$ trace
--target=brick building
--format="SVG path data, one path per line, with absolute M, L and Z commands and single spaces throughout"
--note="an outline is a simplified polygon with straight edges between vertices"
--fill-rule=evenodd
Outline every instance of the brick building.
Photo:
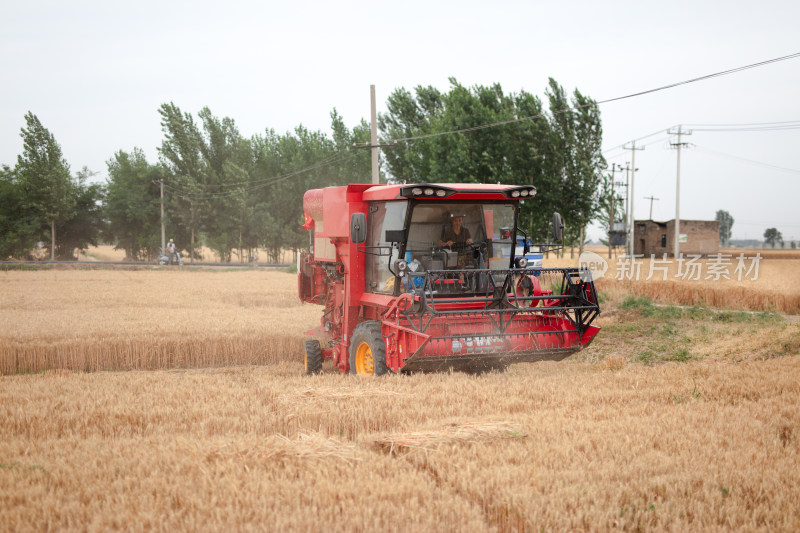
M 634 253 L 646 256 L 654 255 L 660 257 L 664 254 L 671 256 L 674 248 L 675 221 L 659 222 L 648 220 L 636 220 L 634 226 Z M 719 252 L 719 221 L 680 220 L 679 252 L 685 255 L 692 254 L 699 254 L 704 255 L 715 254 Z

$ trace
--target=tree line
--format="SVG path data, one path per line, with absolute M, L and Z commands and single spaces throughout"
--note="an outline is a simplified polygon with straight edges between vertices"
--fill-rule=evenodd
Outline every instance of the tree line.
M 248 259 L 257 248 L 266 248 L 269 262 L 278 262 L 282 251 L 308 248 L 308 235 L 302 229 L 302 198 L 306 189 L 371 181 L 370 151 L 352 147 L 370 144 L 369 126 L 363 119 L 354 127 L 347 127 L 335 108 L 331 113 L 331 134 L 300 127 L 281 135 L 270 128 L 249 138 L 242 135 L 231 117 L 218 118 L 206 107 L 194 116 L 170 102 L 159 106 L 163 136 L 157 161 L 148 161 L 142 149 L 119 150 L 107 161 L 108 177 L 104 184 L 90 183 L 92 172 L 85 167 L 73 175 L 54 137 L 30 111 L 21 132 L 24 147 L 15 167 L 3 166 L 0 175 L 0 257 L 26 258 L 38 247 L 54 258 L 74 260 L 76 251 L 103 242 L 112 244 L 131 260 L 154 260 L 161 245 L 161 187 L 163 183 L 166 231 L 191 258 L 200 258 L 199 246 L 209 247 L 225 261 Z M 603 211 L 604 160 L 601 153 L 602 129 L 597 103 L 575 90 L 571 97 L 551 78 L 545 93 L 546 107 L 540 98 L 525 92 L 505 94 L 500 85 L 465 87 L 452 78 L 450 90 L 444 93 L 432 87 L 415 87 L 414 94 L 401 87 L 388 98 L 387 112 L 379 115 L 382 156 L 382 181 L 535 184 L 538 197 L 522 204 L 523 221 L 528 233 L 543 240 L 551 213 L 558 210 L 568 222 L 568 241 L 582 243 L 584 228 Z M 499 122 L 507 124 L 452 134 L 432 135 Z
M 120 150 L 107 162 L 108 178 L 105 184 L 87 184 L 92 173 L 85 168 L 73 176 L 56 140 L 32 112 L 25 115 L 26 125 L 22 130 L 23 150 L 14 169 L 4 165 L 0 179 L 0 257 L 31 258 L 38 247 L 54 259 L 75 259 L 77 251 L 102 242 L 114 244 L 130 260 L 154 260 L 161 248 L 161 183 L 164 187 L 165 225 L 169 234 L 191 258 L 200 258 L 199 245 L 208 246 L 225 261 L 252 256 L 255 249 L 266 248 L 268 261 L 277 262 L 283 249 L 297 250 L 308 246 L 307 233 L 300 228 L 303 219 L 302 196 L 307 189 L 370 180 L 370 153 L 350 150 L 351 145 L 370 141 L 369 125 L 363 121 L 349 129 L 335 109 L 331 114 L 331 136 L 299 126 L 292 132 L 280 134 L 271 129 L 246 139 L 240 134 L 233 119 L 217 117 L 206 107 L 195 117 L 170 102 L 159 107 L 163 135 L 158 161 L 148 161 L 142 149 Z
M 569 96 L 555 80 L 550 78 L 545 94 L 546 104 L 538 97 L 524 91 L 505 94 L 500 85 L 465 87 L 452 77 L 450 92 L 444 93 L 433 87 L 416 87 L 414 93 L 402 88 L 395 90 L 389 97 L 387 104 L 388 112 L 379 117 L 381 143 L 385 145 L 385 166 L 389 174 L 405 181 L 499 183 L 516 185 L 531 184 L 538 188 L 534 200 L 522 202 L 521 219 L 526 230 L 537 242 L 545 242 L 548 234 L 548 222 L 554 210 L 560 212 L 566 223 L 566 240 L 568 244 L 583 243 L 584 230 L 591 221 L 601 216 L 607 195 L 603 195 L 605 160 L 602 155 L 602 127 L 599 109 L 595 101 L 576 90 Z M 489 123 L 506 123 L 493 128 L 478 128 Z M 461 133 L 436 135 L 454 130 L 466 130 Z M 424 137 L 418 140 L 402 140 L 415 137 Z

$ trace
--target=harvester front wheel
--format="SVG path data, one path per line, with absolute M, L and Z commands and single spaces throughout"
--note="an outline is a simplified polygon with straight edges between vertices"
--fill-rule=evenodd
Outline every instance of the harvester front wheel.
M 310 340 L 305 342 L 305 353 L 304 357 L 305 363 L 305 371 L 307 375 L 310 375 L 320 373 L 322 369 L 322 353 L 321 346 L 318 340 Z
M 382 375 L 388 372 L 388 368 L 386 364 L 386 349 L 384 340 L 381 333 L 380 322 L 374 321 L 360 323 L 353 332 L 349 349 L 349 365 L 351 374 L 374 375 Z

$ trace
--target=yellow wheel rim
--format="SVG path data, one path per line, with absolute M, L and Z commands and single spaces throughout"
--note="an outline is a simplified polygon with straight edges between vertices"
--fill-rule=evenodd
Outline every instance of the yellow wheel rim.
M 307 352 L 304 351 L 304 366 L 306 371 L 308 371 L 308 363 Z
M 367 342 L 363 342 L 358 345 L 356 352 L 355 365 L 357 374 L 362 374 L 373 375 L 373 358 L 371 350 Z

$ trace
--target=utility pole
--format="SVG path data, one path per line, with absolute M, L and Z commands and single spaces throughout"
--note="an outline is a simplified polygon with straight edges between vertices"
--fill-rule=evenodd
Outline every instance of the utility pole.
M 152 183 L 159 183 L 160 187 L 160 207 L 161 211 L 160 215 L 161 223 L 161 254 L 166 253 L 165 244 L 165 232 L 164 209 L 164 182 L 163 178 L 158 180 L 152 180 Z
M 625 200 L 627 203 L 627 198 L 628 184 L 624 181 L 619 181 L 614 183 L 615 187 L 625 187 Z M 627 212 L 626 210 L 620 218 L 623 222 L 623 225 L 627 224 Z M 629 169 L 629 163 L 626 163 L 628 169 L 623 169 L 622 165 L 619 165 L 619 171 L 625 170 Z M 620 201 L 623 198 L 620 196 Z M 611 249 L 616 248 L 615 246 Z
M 376 104 L 376 99 L 375 84 L 370 85 L 371 106 L 371 140 L 372 162 L 372 184 L 379 184 L 379 160 L 377 136 Z
M 609 259 L 612 259 L 612 236 L 614 220 L 615 196 L 615 186 L 614 175 L 618 166 L 620 171 L 624 168 L 616 163 L 612 163 L 611 174 L 611 185 L 609 211 L 609 230 L 608 237 Z
M 680 162 L 681 146 L 688 146 L 689 143 L 681 142 L 681 135 L 691 135 L 692 131 L 683 131 L 681 125 L 679 125 L 677 131 L 669 130 L 668 133 L 673 135 L 677 135 L 677 143 L 670 143 L 677 151 L 677 164 L 676 187 L 676 210 L 674 230 L 674 250 L 673 255 L 676 259 L 679 255 L 680 223 Z
M 630 219 L 631 223 L 629 229 L 629 247 L 628 256 L 634 256 L 634 195 L 635 171 L 637 170 L 635 167 L 635 154 L 637 150 L 644 150 L 646 147 L 641 147 L 637 148 L 633 140 L 629 148 L 626 144 L 623 149 L 631 150 L 632 154 L 631 168 L 630 193 Z
M 625 216 L 624 220 L 625 224 L 626 240 L 626 251 L 627 249 L 627 237 L 629 225 L 629 217 L 630 213 L 629 202 L 630 178 L 630 162 L 626 162 L 625 173 L 626 171 L 625 192 Z
M 651 195 L 650 197 L 644 197 L 644 199 L 649 199 L 650 201 L 650 209 L 649 220 L 653 221 L 652 215 L 653 205 L 653 201 L 656 200 L 661 200 L 658 198 L 656 198 Z

